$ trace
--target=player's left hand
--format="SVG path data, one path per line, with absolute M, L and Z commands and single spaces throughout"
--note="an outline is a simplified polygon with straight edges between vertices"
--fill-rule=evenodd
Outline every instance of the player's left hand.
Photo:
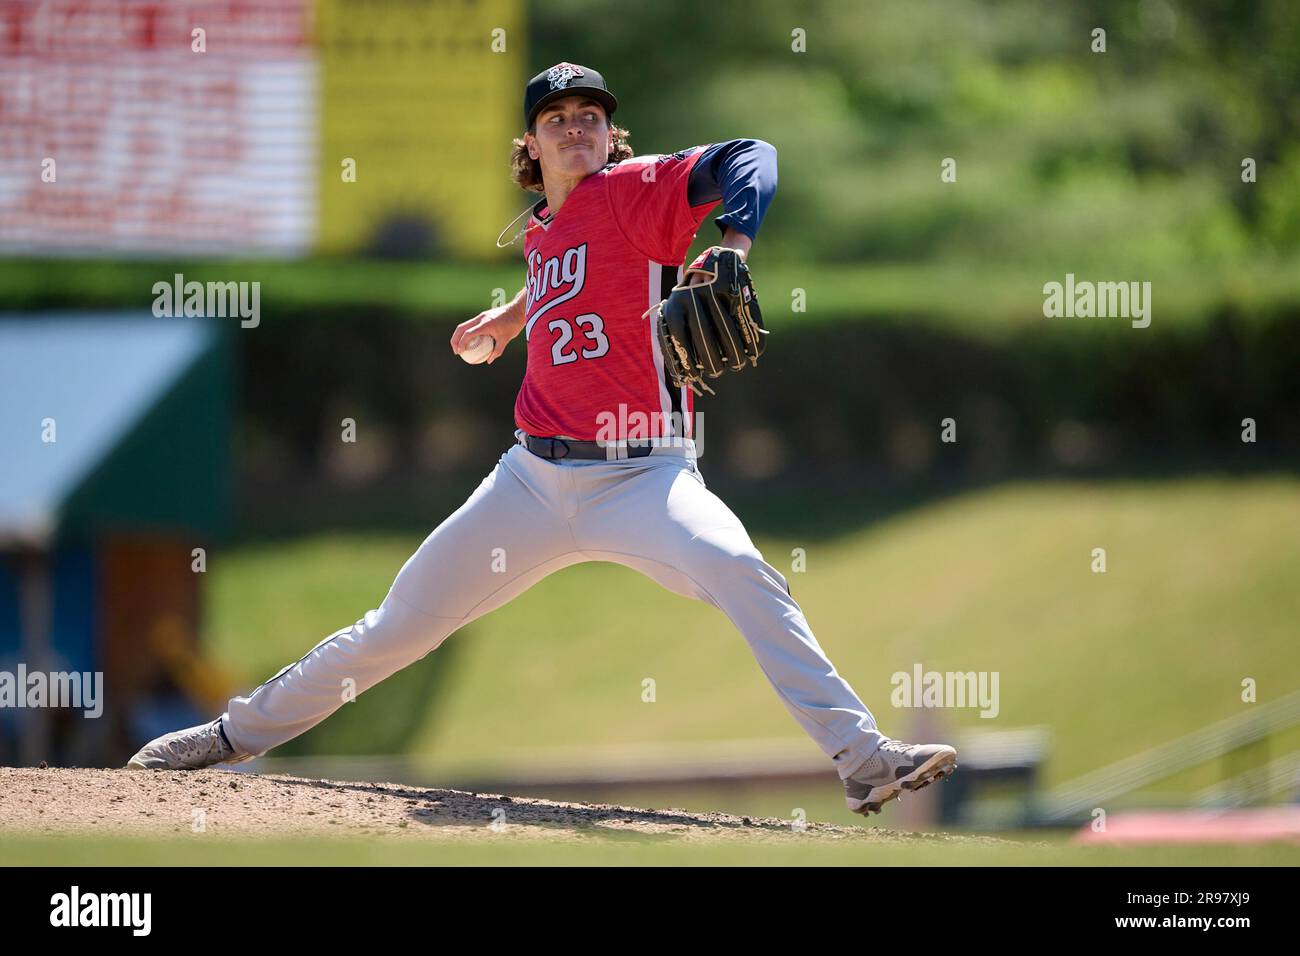
M 756 365 L 764 349 L 766 335 L 755 291 L 742 250 L 714 245 L 700 254 L 686 270 L 687 284 L 674 287 L 670 296 L 656 307 L 660 312 L 658 331 L 661 347 L 670 376 L 677 387 L 688 386 L 698 395 L 713 391 L 703 379 L 719 377 L 726 370 L 738 371 L 748 365 Z

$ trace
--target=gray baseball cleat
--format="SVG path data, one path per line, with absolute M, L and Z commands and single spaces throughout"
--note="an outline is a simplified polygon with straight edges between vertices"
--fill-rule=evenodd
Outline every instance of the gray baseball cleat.
M 239 755 L 227 740 L 219 718 L 211 722 L 160 736 L 144 746 L 128 761 L 127 768 L 139 770 L 150 769 L 199 769 L 221 763 L 235 763 L 252 758 L 251 754 Z
M 847 807 L 852 811 L 866 816 L 880 811 L 883 804 L 900 796 L 903 791 L 918 790 L 952 773 L 957 767 L 957 752 L 952 746 L 938 744 L 907 744 L 898 740 L 886 739 L 861 768 L 844 780 Z

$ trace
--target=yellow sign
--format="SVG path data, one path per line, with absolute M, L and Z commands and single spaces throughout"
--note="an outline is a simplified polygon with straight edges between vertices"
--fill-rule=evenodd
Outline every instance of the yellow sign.
M 525 56 L 523 0 L 317 0 L 317 40 L 321 69 L 320 216 L 319 249 L 326 253 L 374 253 L 429 258 L 490 259 L 506 255 L 494 245 L 501 228 L 526 205 L 529 197 L 510 181 L 511 138 L 521 135 Z

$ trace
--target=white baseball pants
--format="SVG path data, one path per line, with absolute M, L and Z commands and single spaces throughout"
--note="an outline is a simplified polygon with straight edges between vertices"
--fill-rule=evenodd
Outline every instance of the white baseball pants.
M 461 507 L 439 525 L 404 564 L 381 605 L 351 625 L 332 634 L 245 697 L 233 697 L 221 719 L 228 739 L 239 752 L 260 755 L 317 725 L 345 702 L 345 686 L 359 694 L 436 649 L 454 631 L 509 601 L 559 568 L 587 561 L 611 561 L 639 570 L 673 592 L 709 603 L 723 612 L 747 641 L 762 670 L 793 717 L 834 762 L 842 779 L 857 770 L 884 740 L 871 713 L 826 658 L 781 573 L 764 561 L 736 515 L 705 486 L 689 447 L 661 447 L 642 459 L 548 461 L 515 444 Z

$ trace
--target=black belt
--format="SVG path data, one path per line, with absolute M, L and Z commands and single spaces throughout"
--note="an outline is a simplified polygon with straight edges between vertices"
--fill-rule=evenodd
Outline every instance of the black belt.
M 654 445 L 629 442 L 625 445 L 612 446 L 593 441 L 582 441 L 573 439 L 553 437 L 536 437 L 523 432 L 520 441 L 530 452 L 546 459 L 555 460 L 564 458 L 583 459 L 615 459 L 624 457 L 633 458 L 648 456 L 653 450 Z

